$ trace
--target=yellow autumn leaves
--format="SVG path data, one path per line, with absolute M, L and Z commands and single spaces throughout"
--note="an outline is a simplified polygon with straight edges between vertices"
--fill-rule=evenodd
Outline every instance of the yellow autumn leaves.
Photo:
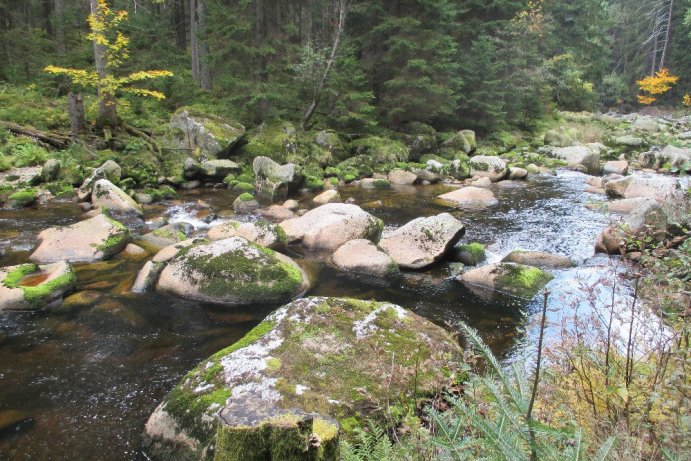
M 128 86 L 133 83 L 162 77 L 173 76 L 172 72 L 165 70 L 140 71 L 119 77 L 112 74 L 129 56 L 129 39 L 118 30 L 119 24 L 127 18 L 127 11 L 113 11 L 109 6 L 106 0 L 98 0 L 98 11 L 88 17 L 90 32 L 86 37 L 103 48 L 106 70 L 105 74 L 100 75 L 96 70 L 90 70 L 66 68 L 50 65 L 43 70 L 52 74 L 64 75 L 77 85 L 96 88 L 101 99 L 113 99 L 117 92 L 121 92 L 164 100 L 165 95 L 158 91 L 139 88 Z
M 679 77 L 670 74 L 668 69 L 664 68 L 650 76 L 646 77 L 636 82 L 642 94 L 637 95 L 637 99 L 640 104 L 649 105 L 658 99 L 654 96 L 663 94 L 670 90 L 674 84 L 678 83 Z M 686 94 L 683 99 L 684 105 L 691 106 L 691 95 Z

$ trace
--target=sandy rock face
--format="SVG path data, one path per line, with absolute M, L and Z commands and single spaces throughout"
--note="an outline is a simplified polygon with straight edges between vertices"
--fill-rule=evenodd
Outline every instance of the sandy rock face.
M 114 212 L 127 213 L 132 213 L 142 215 L 142 211 L 141 206 L 121 189 L 106 179 L 100 179 L 94 183 L 92 195 L 92 203 L 95 208 L 104 208 Z
M 411 185 L 415 183 L 418 178 L 416 174 L 411 172 L 399 169 L 396 169 L 389 172 L 387 177 L 388 181 L 392 184 L 399 185 Z
M 69 226 L 49 228 L 38 234 L 39 247 L 30 255 L 30 260 L 39 263 L 49 263 L 62 261 L 75 262 L 94 262 L 103 260 L 121 251 L 129 242 L 130 238 L 128 230 L 121 224 L 101 214 L 94 217 Z
M 456 206 L 463 208 L 479 209 L 494 206 L 498 204 L 498 200 L 497 199 L 492 191 L 483 187 L 467 186 L 438 196 L 438 199 L 454 204 Z
M 334 254 L 332 259 L 335 265 L 340 269 L 351 272 L 380 276 L 394 275 L 398 273 L 399 269 L 396 263 L 389 255 L 382 251 L 371 241 L 364 239 L 356 239 L 348 242 L 341 246 Z
M 32 310 L 41 309 L 56 301 L 60 301 L 65 294 L 73 290 L 76 283 L 76 276 L 70 264 L 64 261 L 51 264 L 37 265 L 32 263 L 0 268 L 0 311 L 7 310 Z
M 382 249 L 391 256 L 400 267 L 415 269 L 423 268 L 437 261 L 451 248 L 455 245 L 465 232 L 465 227 L 461 222 L 448 213 L 443 213 L 438 215 L 426 218 L 417 218 L 382 238 L 379 244 Z
M 358 206 L 350 204 L 330 203 L 311 210 L 299 217 L 287 220 L 279 224 L 286 234 L 288 243 L 299 242 L 308 248 L 328 250 L 335 250 L 348 241 L 363 238 L 377 242 L 383 228 L 383 222 L 363 210 Z
M 406 395 L 415 387 L 420 396 L 433 395 L 449 383 L 461 356 L 461 349 L 451 335 L 429 321 L 401 307 L 391 304 L 339 298 L 303 298 L 295 301 L 275 311 L 241 340 L 202 362 L 176 386 L 151 415 L 146 425 L 145 448 L 147 455 L 156 460 L 242 460 L 244 453 L 270 453 L 264 459 L 307 459 L 319 461 L 337 459 L 334 442 L 338 434 L 338 422 L 333 419 L 379 417 L 389 394 Z M 293 431 L 274 432 L 274 422 L 279 414 L 285 420 L 285 408 L 295 413 L 284 426 L 303 420 L 301 415 L 314 414 L 314 425 L 308 428 L 319 440 L 323 450 L 305 453 L 304 437 L 300 444 L 290 443 Z M 394 349 L 380 348 L 381 343 L 393 345 Z M 261 437 L 259 431 L 270 433 L 273 437 Z M 353 389 L 367 389 L 359 394 Z
M 191 246 L 180 251 L 163 270 L 158 280 L 157 289 L 170 292 L 186 298 L 226 305 L 239 305 L 259 303 L 278 303 L 287 301 L 305 291 L 309 285 L 307 276 L 297 264 L 290 258 L 249 241 L 241 237 L 234 237 L 205 244 Z
M 600 171 L 600 157 L 599 153 L 585 146 L 570 146 L 568 147 L 553 148 L 547 150 L 547 154 L 554 158 L 565 161 L 570 167 L 582 167 L 588 172 L 594 174 Z

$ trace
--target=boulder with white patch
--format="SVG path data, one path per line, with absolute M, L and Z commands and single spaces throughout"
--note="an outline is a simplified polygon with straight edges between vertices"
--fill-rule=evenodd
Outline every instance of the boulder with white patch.
M 305 459 L 318 460 L 337 459 L 338 420 L 348 420 L 350 424 L 362 424 L 368 418 L 382 417 L 391 395 L 411 399 L 414 388 L 418 398 L 435 395 L 451 383 L 462 353 L 455 339 L 439 326 L 401 307 L 392 304 L 337 298 L 305 298 L 293 302 L 277 310 L 238 342 L 210 357 L 185 376 L 150 416 L 145 429 L 145 452 L 154 460 L 178 460 Z M 296 448 L 297 429 L 276 431 L 277 420 L 282 419 L 286 427 L 293 428 L 297 421 L 310 420 L 306 415 L 313 416 Z

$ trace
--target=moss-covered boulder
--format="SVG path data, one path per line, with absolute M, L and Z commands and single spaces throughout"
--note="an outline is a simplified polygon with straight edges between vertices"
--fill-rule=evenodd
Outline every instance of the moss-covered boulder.
M 33 188 L 28 188 L 17 191 L 8 196 L 7 201 L 10 208 L 23 208 L 32 206 L 36 204 L 38 199 L 38 191 Z
M 417 161 L 422 156 L 437 149 L 437 133 L 434 127 L 414 120 L 403 125 L 401 133 L 396 133 L 396 137 L 402 141 L 408 148 L 410 152 L 409 159 Z
M 402 142 L 386 138 L 372 136 L 352 141 L 349 147 L 354 156 L 365 155 L 369 160 L 370 166 L 381 164 L 394 164 L 398 162 L 406 162 L 409 160 L 410 150 Z
M 473 290 L 482 297 L 491 298 L 494 292 L 500 292 L 526 299 L 531 299 L 554 277 L 549 273 L 539 268 L 515 263 L 502 262 L 479 267 L 466 272 L 456 278 L 471 289 L 477 288 L 481 290 Z
M 378 242 L 383 228 L 383 222 L 379 219 L 366 212 L 355 204 L 329 203 L 313 209 L 301 216 L 287 220 L 278 225 L 285 231 L 288 243 L 300 243 L 308 248 L 334 251 L 349 240 L 360 239 L 366 239 Z
M 566 162 L 567 167 L 585 171 L 591 174 L 599 174 L 600 170 L 600 156 L 599 152 L 586 146 L 569 146 L 567 147 L 543 148 L 539 149 L 539 153 L 544 153 L 553 158 Z
M 465 232 L 465 226 L 457 219 L 448 213 L 442 213 L 435 216 L 417 218 L 411 221 L 385 236 L 380 241 L 380 246 L 401 268 L 418 269 L 431 265 L 440 259 L 451 248 L 455 245 Z
M 38 234 L 38 246 L 30 257 L 31 261 L 39 263 L 51 263 L 63 261 L 74 262 L 97 262 L 108 258 L 124 249 L 131 239 L 128 229 L 118 222 L 98 213 L 95 217 L 67 226 L 49 228 Z
M 170 292 L 186 298 L 226 305 L 242 305 L 258 303 L 281 303 L 296 297 L 307 289 L 309 285 L 307 276 L 291 258 L 240 237 L 231 238 L 189 246 L 181 250 L 169 263 L 161 274 L 156 289 Z
M 446 158 L 453 159 L 455 153 L 461 152 L 468 154 L 474 151 L 477 147 L 476 137 L 474 131 L 470 130 L 461 130 L 442 143 L 439 150 L 441 155 Z
M 313 138 L 316 145 L 328 151 L 331 158 L 331 162 L 337 163 L 345 159 L 348 154 L 347 147 L 335 131 L 331 130 L 324 130 L 316 133 Z
M 345 436 L 365 418 L 383 418 L 386 407 L 394 400 L 402 403 L 437 394 L 453 381 L 461 356 L 461 348 L 449 333 L 414 313 L 393 304 L 337 298 L 305 298 L 293 302 L 277 310 L 237 343 L 215 354 L 188 373 L 157 408 L 146 423 L 146 454 L 157 460 L 311 460 L 336 459 L 332 442 L 339 428 L 326 417 L 337 419 Z M 294 417 L 291 432 L 275 431 L 271 425 L 278 414 L 295 411 L 299 414 L 319 414 L 313 419 L 312 430 L 296 430 L 297 421 L 304 419 Z M 304 441 L 319 441 L 324 451 L 310 454 L 309 450 L 318 444 L 303 443 L 306 453 L 278 455 L 281 446 L 292 446 L 300 431 Z M 260 437 L 256 428 L 263 422 L 269 425 L 265 432 L 276 437 Z
M 163 144 L 165 148 L 174 149 L 189 149 L 193 155 L 199 157 L 203 156 L 207 159 L 223 158 L 230 154 L 235 145 L 245 135 L 245 127 L 238 123 L 210 114 L 201 112 L 192 108 L 184 107 L 177 110 L 172 116 L 169 124 L 170 130 L 164 138 Z
M 178 224 L 167 224 L 141 236 L 138 241 L 142 246 L 152 251 L 158 251 L 169 246 L 183 241 L 187 238 L 184 232 L 181 231 L 182 226 Z
M 0 268 L 0 311 L 7 310 L 34 310 L 43 308 L 50 304 L 61 300 L 64 295 L 72 290 L 76 283 L 76 277 L 71 265 L 64 261 L 40 266 L 32 263 Z
M 119 182 L 122 176 L 122 169 L 118 163 L 112 160 L 107 160 L 102 165 L 95 169 L 93 171 L 89 177 L 87 177 L 77 191 L 77 197 L 81 200 L 85 201 L 90 199 L 95 183 L 101 179 L 105 179 L 115 184 Z
M 298 146 L 297 131 L 292 123 L 278 120 L 263 123 L 254 129 L 247 136 L 247 142 L 239 147 L 237 154 L 239 158 L 248 163 L 258 156 L 268 157 L 277 162 L 282 163 L 286 162 L 289 156 L 296 153 Z
M 454 247 L 452 254 L 453 259 L 468 266 L 474 266 L 484 261 L 486 258 L 485 246 L 478 242 L 472 242 L 470 243 L 464 244 Z

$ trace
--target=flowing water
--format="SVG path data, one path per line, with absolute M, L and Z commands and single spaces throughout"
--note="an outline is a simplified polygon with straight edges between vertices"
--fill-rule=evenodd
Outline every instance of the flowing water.
M 22 422 L 0 433 L 0 459 L 74 460 L 141 460 L 141 434 L 148 415 L 180 378 L 200 360 L 239 339 L 277 306 L 259 305 L 237 308 L 226 308 L 185 300 L 159 293 L 132 294 L 127 291 L 143 262 L 117 257 L 110 261 L 77 267 L 80 301 L 45 312 L 0 313 L 0 423 L 10 416 Z M 568 308 L 562 294 L 578 290 L 578 279 L 584 275 L 596 277 L 607 272 L 608 258 L 593 257 L 593 242 L 609 221 L 606 215 L 583 207 L 594 196 L 584 193 L 583 175 L 562 171 L 557 177 L 541 176 L 511 187 L 494 186 L 500 205 L 483 211 L 450 211 L 466 224 L 465 240 L 487 243 L 489 260 L 496 261 L 513 249 L 544 250 L 569 256 L 580 264 L 577 268 L 556 272 L 549 289 L 560 294 L 549 301 L 556 312 Z M 449 328 L 458 319 L 471 323 L 502 358 L 532 341 L 532 333 L 524 333 L 531 316 L 539 309 L 539 300 L 528 303 L 504 296 L 488 302 L 449 277 L 449 268 L 444 262 L 427 271 L 405 273 L 396 280 L 383 281 L 337 273 L 328 263 L 328 257 L 292 248 L 288 251 L 316 281 L 309 295 L 344 296 L 395 302 Z M 55 202 L 35 210 L 0 210 L 0 266 L 23 263 L 34 245 L 36 234 L 46 227 L 77 222 L 83 213 L 75 204 Z M 348 185 L 340 191 L 342 198 L 351 197 L 366 210 L 384 220 L 389 230 L 416 218 L 450 210 L 435 202 L 434 197 L 451 189 L 446 185 L 403 187 L 378 192 Z M 197 201 L 202 199 L 216 211 L 229 209 L 236 195 L 226 190 L 199 189 L 182 193 L 177 202 L 152 206 L 146 210 L 147 218 L 163 215 L 176 222 L 187 222 L 194 232 L 203 233 L 210 219 L 197 213 Z

